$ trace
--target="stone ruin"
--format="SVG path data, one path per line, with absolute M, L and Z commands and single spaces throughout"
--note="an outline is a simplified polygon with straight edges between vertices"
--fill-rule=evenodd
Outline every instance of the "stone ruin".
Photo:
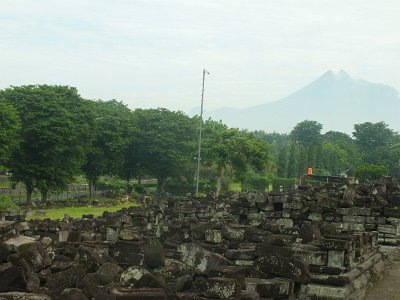
M 400 258 L 400 187 L 396 180 L 388 177 L 380 184 L 329 184 L 317 187 L 305 186 L 283 193 L 234 193 L 218 197 L 153 199 L 141 205 L 113 213 L 105 212 L 98 219 L 88 214 L 77 220 L 66 216 L 62 220 L 25 220 L 23 215 L 3 213 L 0 223 L 0 299 L 177 299 L 181 300 L 220 299 L 363 299 L 367 289 L 383 276 L 386 267 L 391 260 Z

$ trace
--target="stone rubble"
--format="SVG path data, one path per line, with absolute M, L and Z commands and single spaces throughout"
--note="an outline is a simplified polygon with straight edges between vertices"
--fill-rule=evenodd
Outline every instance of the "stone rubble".
M 67 216 L 62 220 L 37 220 L 25 221 L 23 215 L 4 213 L 0 217 L 0 299 L 175 299 L 179 300 L 210 299 L 363 299 L 367 289 L 381 276 L 390 260 L 400 258 L 400 187 L 395 179 L 387 177 L 379 184 L 328 184 L 320 186 L 301 186 L 288 192 L 270 193 L 262 192 L 226 194 L 221 197 L 149 199 L 141 206 L 132 207 L 113 213 L 105 212 L 98 219 L 88 214 L 77 220 Z

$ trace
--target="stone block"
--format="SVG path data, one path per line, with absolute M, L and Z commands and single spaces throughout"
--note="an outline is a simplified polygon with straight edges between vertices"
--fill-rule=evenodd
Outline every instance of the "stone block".
M 188 266 L 198 271 L 206 274 L 209 270 L 221 265 L 231 265 L 232 263 L 223 256 L 209 251 L 197 245 L 192 243 L 183 244 L 178 247 L 178 251 L 182 254 L 182 261 Z
M 349 249 L 351 245 L 350 241 L 346 240 L 334 239 L 322 239 L 321 244 L 321 249 L 328 250 L 336 250 L 345 251 Z
M 294 281 L 284 278 L 273 278 L 269 279 L 251 278 L 245 278 L 246 288 L 247 291 L 254 291 L 258 293 L 262 297 L 277 298 L 291 295 L 294 291 Z
M 115 300 L 167 300 L 167 296 L 165 293 L 164 289 L 158 288 L 144 288 L 132 289 L 128 289 L 118 288 L 120 289 L 115 289 L 111 292 L 114 297 Z
M 230 278 L 213 277 L 215 278 L 208 278 L 204 280 L 196 280 L 194 283 L 194 288 L 197 294 L 204 297 L 211 298 L 224 299 L 228 299 L 235 296 L 236 292 L 236 285 L 234 280 Z
M 235 228 L 227 225 L 224 225 L 221 230 L 222 237 L 232 242 L 233 241 L 242 241 L 244 237 L 244 229 L 239 228 Z
M 293 226 L 293 220 L 291 219 L 285 219 L 281 218 L 283 219 L 279 219 L 275 221 L 277 223 L 275 224 L 281 225 L 285 228 L 292 228 Z
M 113 255 L 116 259 L 119 265 L 126 266 L 137 266 L 142 265 L 143 261 L 143 254 L 141 253 L 142 249 L 146 242 L 142 241 L 123 241 L 121 240 L 116 243 L 114 248 L 112 252 Z
M 115 242 L 119 240 L 118 239 L 119 228 L 113 227 L 107 227 L 106 232 L 106 240 L 111 242 Z
M 377 229 L 378 232 L 381 233 L 385 233 L 392 234 L 396 235 L 400 233 L 400 228 L 398 224 L 394 224 L 392 225 L 379 225 Z
M 310 275 L 308 265 L 301 261 L 296 259 L 291 259 L 278 256 L 274 256 L 265 256 L 258 258 L 255 262 L 255 268 L 267 274 L 272 274 L 288 278 L 301 283 L 307 283 L 310 279 Z
M 328 266 L 331 267 L 339 268 L 344 266 L 345 256 L 345 251 L 329 250 L 328 251 Z
M 220 230 L 209 229 L 205 231 L 205 241 L 211 243 L 215 244 L 219 244 L 222 243 L 223 237 L 222 239 L 222 234 Z
M 245 287 L 245 279 L 247 271 L 247 267 L 235 266 L 218 266 L 217 268 L 211 269 L 208 275 L 210 277 L 221 277 L 230 278 L 235 280 L 237 286 L 241 286 L 243 290 Z
M 365 216 L 356 216 L 348 215 L 344 215 L 343 218 L 343 222 L 354 223 L 358 223 L 363 224 L 367 221 L 366 220 Z

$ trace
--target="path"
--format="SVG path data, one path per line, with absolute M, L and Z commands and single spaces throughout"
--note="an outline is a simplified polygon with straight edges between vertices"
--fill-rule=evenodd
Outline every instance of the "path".
M 375 284 L 374 287 L 367 291 L 367 296 L 366 294 L 365 300 L 400 300 L 400 261 L 393 261 L 387 271 L 383 279 L 382 279 Z

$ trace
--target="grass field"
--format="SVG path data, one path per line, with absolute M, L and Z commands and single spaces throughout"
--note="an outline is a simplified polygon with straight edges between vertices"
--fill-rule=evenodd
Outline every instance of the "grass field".
M 137 206 L 137 204 L 131 203 L 126 204 L 121 204 L 113 206 L 107 207 L 70 207 L 53 209 L 49 209 L 45 210 L 46 214 L 43 216 L 38 216 L 37 217 L 35 213 L 30 219 L 34 219 L 38 218 L 43 219 L 47 218 L 54 219 L 64 219 L 64 214 L 68 214 L 70 216 L 74 218 L 80 218 L 84 214 L 93 214 L 94 216 L 98 216 L 102 215 L 104 211 L 113 212 L 120 210 L 123 208 L 127 208 L 131 206 Z
M 234 192 L 240 192 L 241 190 L 241 184 L 238 182 L 231 182 L 230 185 L 230 190 Z

